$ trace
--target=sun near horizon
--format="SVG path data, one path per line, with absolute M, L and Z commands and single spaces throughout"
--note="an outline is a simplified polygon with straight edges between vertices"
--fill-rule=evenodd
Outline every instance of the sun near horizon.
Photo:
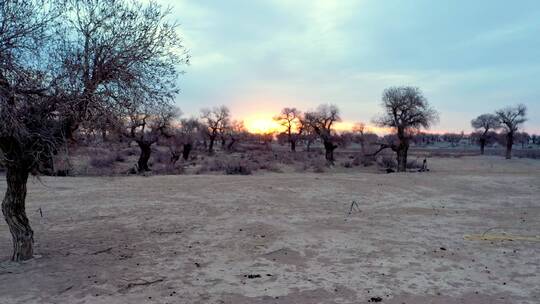
M 244 123 L 244 126 L 248 132 L 256 134 L 260 134 L 279 133 L 285 131 L 285 127 L 278 122 L 274 120 L 274 116 L 278 113 L 278 111 L 275 113 L 262 113 L 248 114 L 245 118 L 241 119 Z M 353 131 L 353 128 L 356 122 L 350 121 L 341 121 L 334 124 L 334 130 L 338 132 L 342 132 Z M 366 132 L 371 132 L 379 135 L 383 135 L 388 134 L 389 130 L 381 128 L 367 122 L 366 127 Z

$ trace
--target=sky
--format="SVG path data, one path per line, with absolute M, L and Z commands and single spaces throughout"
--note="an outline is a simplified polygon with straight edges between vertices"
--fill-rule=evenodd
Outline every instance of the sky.
M 179 22 L 185 45 L 192 56 L 190 65 L 181 68 L 186 72 L 179 81 L 181 90 L 176 102 L 186 116 L 198 115 L 200 108 L 224 104 L 229 107 L 234 117 L 249 121 L 270 119 L 284 107 L 296 107 L 304 111 L 314 109 L 321 103 L 335 104 L 341 109 L 343 120 L 348 123 L 359 121 L 370 123 L 380 112 L 382 91 L 389 86 L 415 86 L 421 88 L 425 96 L 440 114 L 440 122 L 431 129 L 438 132 L 471 132 L 470 120 L 480 114 L 492 112 L 503 107 L 520 103 L 527 104 L 529 121 L 524 126 L 526 131 L 540 133 L 540 1 L 466 0 L 441 1 L 425 0 L 406 1 L 390 0 L 288 0 L 160 0 L 172 8 L 172 17 Z

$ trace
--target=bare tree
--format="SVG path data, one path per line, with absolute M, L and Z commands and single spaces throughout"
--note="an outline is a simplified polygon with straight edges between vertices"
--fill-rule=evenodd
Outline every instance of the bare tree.
M 179 160 L 181 155 L 184 160 L 188 160 L 190 155 L 201 135 L 204 128 L 199 121 L 195 118 L 191 118 L 187 119 L 182 119 L 180 122 L 180 127 L 176 129 L 173 136 L 169 140 L 169 147 L 171 154 L 171 162 L 173 165 Z
M 0 2 L 0 161 L 5 166 L 7 187 L 2 204 L 2 211 L 12 236 L 13 244 L 12 260 L 17 261 L 30 259 L 33 255 L 33 232 L 25 211 L 25 202 L 27 191 L 26 185 L 30 173 L 35 174 L 50 164 L 51 157 L 61 143 L 62 137 L 57 115 L 61 93 L 56 91 L 56 87 L 52 79 L 56 77 L 46 67 L 48 63 L 40 59 L 46 58 L 50 47 L 47 43 L 52 34 L 52 26 L 60 15 L 57 7 L 44 5 L 40 1 L 28 0 L 5 0 Z
M 323 104 L 319 106 L 315 112 L 309 112 L 305 114 L 304 118 L 311 126 L 316 134 L 319 136 L 323 143 L 325 150 L 325 157 L 328 162 L 333 164 L 334 160 L 334 151 L 338 146 L 335 142 L 335 136 L 333 128 L 335 123 L 341 121 L 339 113 L 339 109 L 334 105 Z
M 459 145 L 459 144 L 465 136 L 464 132 L 460 132 L 462 133 L 446 133 L 442 135 L 443 140 L 448 143 L 450 143 L 452 147 L 455 147 Z
M 415 132 L 422 128 L 429 128 L 438 118 L 437 112 L 431 107 L 419 88 L 411 87 L 391 87 L 384 91 L 382 99 L 382 106 L 385 112 L 375 122 L 382 127 L 389 127 L 395 130 L 397 138 L 397 142 L 393 142 L 381 145 L 381 149 L 390 148 L 397 154 L 397 172 L 405 172 L 407 164 L 407 156 L 411 138 Z
M 165 15 L 156 4 L 140 5 L 135 2 L 116 1 L 78 0 L 69 1 L 68 6 L 64 6 L 66 1 L 57 1 L 23 0 L 0 0 L 0 122 L 0 155 L 6 168 L 7 189 L 2 204 L 2 210 L 13 239 L 13 261 L 29 260 L 33 255 L 33 232 L 25 212 L 26 184 L 30 173 L 36 174 L 51 163 L 52 156 L 79 125 L 88 123 L 103 113 L 117 113 L 129 99 L 117 97 L 128 96 L 124 92 L 140 91 L 159 100 L 170 99 L 175 94 L 176 66 L 181 61 L 177 53 L 183 49 L 179 42 L 175 27 L 164 20 Z
M 129 110 L 127 126 L 126 127 L 125 136 L 136 142 L 140 149 L 140 155 L 137 164 L 137 169 L 139 173 L 150 171 L 148 164 L 152 150 L 152 145 L 157 142 L 161 136 L 170 137 L 173 120 L 180 115 L 180 111 L 168 104 L 143 104 Z
M 300 138 L 301 141 L 303 141 L 306 147 L 306 151 L 309 152 L 311 151 L 311 147 L 312 145 L 316 140 L 318 136 L 314 130 L 312 126 L 311 117 L 312 119 L 311 115 L 305 116 L 307 115 L 302 115 L 299 119 L 299 127 L 301 128 L 302 132 Z
M 179 72 L 176 67 L 181 64 L 189 62 L 189 58 L 182 44 L 182 40 L 177 31 L 177 24 L 167 20 L 171 10 L 165 10 L 153 0 L 144 5 L 137 0 L 66 0 L 65 22 L 62 29 L 66 34 L 59 41 L 59 58 L 63 63 L 63 72 L 67 79 L 62 84 L 72 95 L 72 101 L 69 105 L 71 115 L 66 118 L 66 135 L 71 138 L 82 122 L 92 122 L 95 118 L 123 109 L 134 95 L 141 99 L 152 100 L 156 103 L 172 99 L 178 92 L 177 83 Z
M 505 132 L 506 136 L 506 159 L 511 159 L 512 155 L 512 149 L 514 142 L 514 136 L 517 131 L 522 124 L 527 121 L 526 115 L 527 109 L 525 105 L 520 104 L 520 105 L 509 107 L 496 111 L 496 115 L 498 118 L 501 125 Z
M 229 109 L 225 106 L 218 107 L 214 107 L 213 109 L 201 109 L 201 118 L 202 122 L 206 127 L 206 135 L 209 141 L 208 151 L 211 155 L 214 151 L 214 144 L 219 135 L 224 132 L 230 121 L 230 113 Z
M 366 126 L 363 122 L 359 122 L 354 125 L 352 130 L 353 134 L 357 135 L 355 141 L 357 141 L 361 146 L 361 150 L 362 156 L 366 156 L 366 151 L 365 147 L 366 143 L 366 139 L 365 135 L 366 131 Z
M 525 146 L 528 145 L 531 139 L 531 136 L 526 132 L 518 132 L 514 134 L 514 141 L 520 143 L 523 150 L 524 148 L 525 150 Z
M 497 116 L 492 114 L 482 114 L 476 118 L 471 121 L 471 125 L 476 131 L 480 133 L 478 140 L 480 145 L 481 155 L 484 155 L 486 142 L 487 142 L 489 133 L 490 131 L 494 131 L 500 128 L 500 122 Z
M 302 114 L 298 109 L 294 108 L 287 108 L 283 108 L 280 114 L 274 117 L 275 121 L 285 128 L 284 132 L 287 136 L 291 151 L 295 153 L 297 143 L 301 136 L 303 129 L 303 125 L 300 121 Z
M 228 139 L 229 139 L 229 143 L 227 145 L 227 150 L 232 151 L 235 149 L 235 145 L 241 140 L 246 137 L 247 132 L 245 127 L 243 121 L 233 120 L 230 124 L 225 130 L 225 134 Z

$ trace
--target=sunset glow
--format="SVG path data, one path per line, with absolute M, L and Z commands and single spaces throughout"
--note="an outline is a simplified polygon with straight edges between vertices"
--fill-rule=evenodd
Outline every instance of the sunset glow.
M 282 127 L 281 125 L 274 121 L 270 115 L 256 115 L 244 119 L 244 124 L 247 130 L 252 133 L 261 134 L 272 133 L 281 131 Z

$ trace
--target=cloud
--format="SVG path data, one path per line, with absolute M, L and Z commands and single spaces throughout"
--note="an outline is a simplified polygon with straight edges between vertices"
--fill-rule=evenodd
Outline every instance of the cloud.
M 234 114 L 240 116 L 259 111 L 279 111 L 280 107 L 293 105 L 303 109 L 315 108 L 320 103 L 334 103 L 341 107 L 347 121 L 369 121 L 378 111 L 382 90 L 388 86 L 403 85 L 419 86 L 442 114 L 439 128 L 467 130 L 471 117 L 490 111 L 507 104 L 522 102 L 530 106 L 531 119 L 527 124 L 528 128 L 540 131 L 540 121 L 531 114 L 540 111 L 540 98 L 536 82 L 540 75 L 540 59 L 536 53 L 540 47 L 539 26 L 540 8 L 535 1 L 521 1 L 519 5 L 510 5 L 505 1 L 464 1 L 438 2 L 419 0 L 414 2 L 388 1 L 261 0 L 257 1 L 235 0 L 162 1 L 173 6 L 173 14 L 180 22 L 186 45 L 191 50 L 192 62 L 181 82 L 183 91 L 177 102 L 187 113 L 197 113 L 200 107 L 221 104 L 231 105 Z

